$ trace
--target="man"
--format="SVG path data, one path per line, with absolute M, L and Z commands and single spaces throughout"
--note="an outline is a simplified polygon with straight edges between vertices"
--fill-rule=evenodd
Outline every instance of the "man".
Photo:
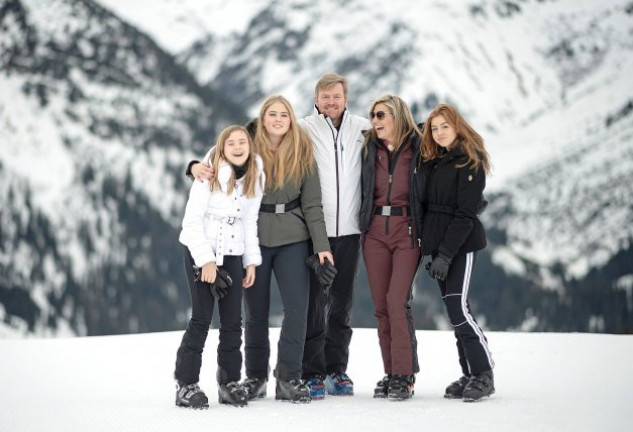
M 312 138 L 321 185 L 323 209 L 329 243 L 338 273 L 326 294 L 313 273 L 311 277 L 310 298 L 307 329 L 303 360 L 303 379 L 310 385 L 312 399 L 322 399 L 326 392 L 331 395 L 353 395 L 353 382 L 346 373 L 352 329 L 349 324 L 359 252 L 360 234 L 358 217 L 361 199 L 360 179 L 361 173 L 361 155 L 364 137 L 362 132 L 372 127 L 366 118 L 350 114 L 346 107 L 348 98 L 348 84 L 345 78 L 336 74 L 324 74 L 315 86 L 315 109 L 313 114 L 297 121 Z

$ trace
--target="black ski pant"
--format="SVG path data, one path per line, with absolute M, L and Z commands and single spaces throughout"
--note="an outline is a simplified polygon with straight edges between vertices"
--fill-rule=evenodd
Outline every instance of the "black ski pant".
M 203 351 L 213 316 L 215 300 L 211 293 L 209 283 L 198 281 L 194 282 L 193 266 L 195 265 L 188 248 L 185 247 L 184 256 L 185 269 L 192 300 L 192 315 L 177 353 L 175 373 L 175 378 L 186 384 L 197 383 L 199 379 Z M 222 267 L 226 269 L 234 281 L 226 296 L 218 301 L 218 306 L 220 317 L 219 342 L 217 350 L 217 359 L 218 369 L 216 375 L 219 383 L 224 384 L 234 381 L 239 381 L 241 377 L 242 357 L 241 349 L 242 323 L 241 309 L 243 288 L 242 281 L 244 274 L 241 256 L 225 256 Z
M 457 255 L 452 261 L 445 281 L 438 281 L 443 301 L 447 311 L 449 319 L 455 334 L 460 366 L 464 375 L 469 376 L 493 369 L 494 365 L 486 338 L 471 312 L 468 297 L 476 253 L 472 252 L 465 254 Z
M 301 378 L 301 363 L 304 347 L 309 296 L 309 270 L 305 262 L 308 255 L 308 245 L 306 240 L 301 242 L 275 247 L 260 246 L 262 258 L 262 264 L 256 268 L 256 278 L 253 286 L 245 290 L 245 357 L 246 375 L 251 378 L 268 378 L 270 351 L 269 328 L 270 292 L 271 277 L 274 270 L 281 297 L 284 313 L 278 345 L 278 355 L 275 376 L 285 381 Z
M 360 234 L 337 237 L 330 237 L 329 242 L 337 270 L 337 274 L 331 287 L 326 295 L 314 272 L 310 272 L 310 294 L 306 338 L 303 357 L 303 377 L 318 376 L 340 372 L 346 372 L 349 358 L 349 346 L 352 335 L 352 329 L 349 324 L 352 305 L 354 284 L 357 273 L 360 244 Z

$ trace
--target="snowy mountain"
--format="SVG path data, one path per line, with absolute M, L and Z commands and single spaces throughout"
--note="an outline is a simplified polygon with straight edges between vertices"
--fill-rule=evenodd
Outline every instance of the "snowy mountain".
M 398 403 L 372 398 L 374 385 L 384 375 L 376 332 L 372 329 L 355 329 L 350 348 L 349 374 L 354 379 L 355 395 L 351 397 L 327 396 L 322 400 L 300 405 L 274 401 L 274 377 L 270 377 L 267 397 L 253 402 L 240 409 L 217 403 L 215 377 L 218 330 L 211 329 L 203 356 L 200 385 L 209 397 L 209 410 L 195 411 L 174 406 L 175 387 L 172 377 L 176 351 L 183 332 L 40 340 L 0 340 L 0 415 L 4 432 L 126 431 L 170 432 L 180 430 L 251 430 L 255 424 L 258 432 L 276 432 L 299 428 L 303 431 L 343 430 L 376 431 L 394 430 L 455 431 L 530 431 L 629 432 L 633 418 L 629 403 L 633 398 L 633 338 L 629 335 L 487 332 L 495 362 L 495 396 L 475 404 L 442 398 L 444 387 L 459 376 L 453 333 L 448 331 L 417 331 L 421 372 L 417 374 L 414 398 Z M 279 330 L 271 329 L 271 361 L 274 366 Z
M 605 123 L 593 132 L 577 136 L 573 150 L 569 146 L 565 153 L 549 159 L 515 179 L 508 181 L 501 192 L 490 195 L 491 207 L 484 216 L 492 244 L 492 262 L 513 275 L 558 297 L 557 305 L 564 308 L 556 313 L 567 326 L 558 330 L 580 329 L 594 331 L 631 331 L 631 312 L 633 308 L 633 179 L 633 115 L 627 115 L 616 122 L 608 123 L 609 116 L 617 114 L 606 112 L 601 120 Z M 552 311 L 530 311 L 526 325 L 543 329 L 532 317 L 543 317 Z
M 295 0 L 260 2 L 236 1 L 227 6 L 222 0 L 195 0 L 159 1 L 149 10 L 143 1 L 101 0 L 104 4 L 148 33 L 190 67 L 201 81 L 224 89 L 231 98 L 254 114 L 262 97 L 272 93 L 283 93 L 293 101 L 299 113 L 311 113 L 315 82 L 323 72 L 337 71 L 348 77 L 351 85 L 349 106 L 354 112 L 365 113 L 374 98 L 388 91 L 405 96 L 421 119 L 439 101 L 449 101 L 459 105 L 474 125 L 485 132 L 498 160 L 507 154 L 514 158 L 523 145 L 502 140 L 504 131 L 513 134 L 544 117 L 559 115 L 566 123 L 558 131 L 580 130 L 597 108 L 619 109 L 629 103 L 628 79 L 631 68 L 631 48 L 629 40 L 632 8 L 629 1 L 596 2 L 591 0 L 572 1 L 500 0 L 462 0 L 450 2 L 417 2 L 393 0 L 386 9 L 358 0 L 345 1 L 327 0 L 318 3 Z M 538 160 L 543 152 L 548 152 L 554 139 L 541 133 L 540 139 L 520 154 L 526 162 Z M 496 166 L 497 176 L 503 178 L 517 170 Z M 579 107 L 591 106 L 589 113 Z
M 362 115 L 374 98 L 390 91 L 408 100 L 419 121 L 440 100 L 456 104 L 486 139 L 495 166 L 487 194 L 492 204 L 483 216 L 491 246 L 478 257 L 472 301 L 481 320 L 491 329 L 633 332 L 633 194 L 629 183 L 633 173 L 633 44 L 633 3 L 629 0 L 598 2 L 591 0 L 465 0 L 446 2 L 392 0 L 387 8 L 359 0 L 308 2 L 301 0 L 250 1 L 184 0 L 17 1 L 1 0 L 0 5 L 0 199 L 2 223 L 0 231 L 0 334 L 94 334 L 175 329 L 184 322 L 189 301 L 183 286 L 180 252 L 176 237 L 188 185 L 181 172 L 187 160 L 203 153 L 220 126 L 254 115 L 263 96 L 283 92 L 301 115 L 311 112 L 315 82 L 323 72 L 337 71 L 350 79 L 350 109 Z M 416 318 L 421 328 L 447 328 L 434 286 L 421 271 L 416 281 Z M 363 272 L 353 313 L 354 325 L 375 326 Z
M 67 1 L 3 0 L 0 4 L 0 202 L 2 222 L 0 232 L 0 316 L 4 324 L 2 333 L 91 334 L 172 329 L 183 321 L 174 314 L 176 307 L 185 310 L 189 297 L 175 286 L 181 277 L 181 255 L 176 235 L 186 197 L 187 184 L 182 171 L 187 160 L 207 149 L 220 126 L 245 119 L 243 112 L 209 89 L 199 86 L 191 74 L 147 37 L 92 1 Z
M 629 41 L 633 25 L 633 4 L 629 1 L 495 1 L 414 2 L 394 0 L 384 9 L 367 2 L 327 0 L 319 3 L 291 0 L 264 2 L 237 2 L 226 8 L 220 0 L 161 2 L 151 11 L 116 0 L 102 1 L 147 32 L 193 70 L 201 83 L 216 85 L 254 114 L 262 97 L 271 93 L 282 93 L 291 99 L 301 114 L 311 111 L 314 83 L 323 72 L 336 71 L 350 78 L 350 109 L 363 114 L 376 96 L 393 91 L 408 100 L 420 121 L 438 101 L 448 101 L 459 106 L 474 126 L 485 134 L 495 168 L 488 187 L 492 204 L 484 219 L 491 236 L 491 247 L 480 256 L 484 267 L 475 275 L 481 293 L 480 310 L 494 328 L 601 331 L 631 331 L 633 327 L 633 194 L 627 181 L 633 174 L 633 96 L 630 78 L 633 74 L 633 47 Z M 426 316 L 441 313 L 439 303 L 421 306 Z M 435 290 L 419 275 L 417 284 Z M 187 38 L 178 37 L 187 28 Z

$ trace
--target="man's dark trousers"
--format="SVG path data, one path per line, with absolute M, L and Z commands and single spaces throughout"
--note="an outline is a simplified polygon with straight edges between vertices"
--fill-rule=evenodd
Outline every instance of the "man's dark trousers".
M 327 296 L 313 272 L 311 272 L 310 289 L 310 300 L 308 312 L 308 321 L 303 359 L 303 369 L 302 376 L 305 378 L 316 375 L 324 377 L 328 374 L 339 372 L 346 372 L 349 355 L 349 346 L 352 334 L 352 330 L 349 324 L 352 305 L 354 284 L 357 272 L 360 244 L 360 234 L 337 237 L 329 237 L 329 241 L 337 270 L 337 274 Z

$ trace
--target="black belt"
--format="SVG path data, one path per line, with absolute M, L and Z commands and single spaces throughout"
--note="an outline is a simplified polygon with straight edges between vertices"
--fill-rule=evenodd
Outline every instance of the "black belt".
M 450 215 L 454 215 L 455 213 L 455 207 L 435 204 L 429 204 L 427 210 L 430 212 L 438 213 L 442 213 Z
M 375 209 L 374 214 L 385 216 L 406 216 L 411 214 L 409 206 L 377 206 Z
M 299 197 L 289 202 L 284 204 L 260 204 L 260 212 L 270 213 L 274 213 L 279 214 L 288 212 L 300 206 L 301 202 L 300 197 Z

